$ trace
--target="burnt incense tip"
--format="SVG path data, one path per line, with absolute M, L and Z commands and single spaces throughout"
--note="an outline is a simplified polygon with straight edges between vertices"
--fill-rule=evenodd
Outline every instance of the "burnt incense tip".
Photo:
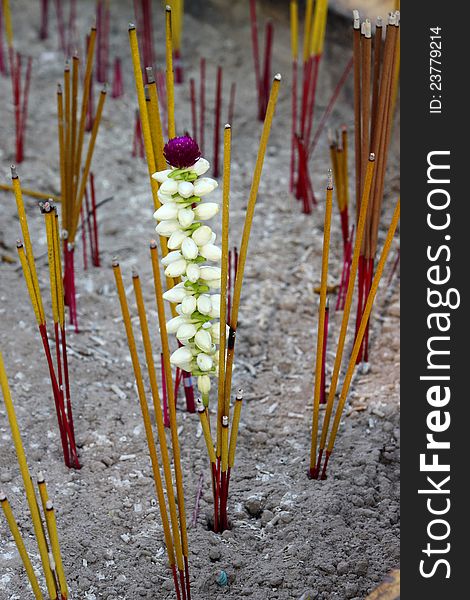
M 114 268 L 119 267 L 119 262 L 117 258 L 118 257 L 114 257 L 112 260 L 112 267 Z
M 327 180 L 327 189 L 332 190 L 333 188 L 333 178 L 332 169 L 328 169 Z
M 353 10 L 353 28 L 357 30 L 360 29 L 361 25 L 360 20 L 360 14 L 358 10 Z
M 382 17 L 378 16 L 376 19 L 376 27 L 382 27 L 383 25 L 383 21 Z
M 202 401 L 200 397 L 196 399 L 196 407 L 198 412 L 201 413 L 205 411 L 205 408 Z
M 17 250 L 18 249 L 23 248 L 23 242 L 21 240 L 17 240 L 16 243 Z
M 12 180 L 18 178 L 17 169 L 16 171 L 16 166 L 13 163 L 10 167 Z
M 58 83 L 57 86 L 57 92 L 58 94 L 62 94 L 62 87 L 60 83 Z
M 2 502 L 6 501 L 7 497 L 5 493 L 2 491 L 0 491 L 0 502 Z
M 369 161 L 375 161 L 376 156 L 375 153 L 370 153 L 369 156 Z
M 278 73 L 274 76 L 274 80 L 279 81 L 281 81 L 282 78 L 280 73 Z
M 222 418 L 222 426 L 224 427 L 228 427 L 229 421 L 229 417 L 225 415 Z
M 101 94 L 106 94 L 107 92 L 107 83 L 104 83 L 101 91 Z
M 395 25 L 398 27 L 400 23 L 400 11 L 396 10 L 398 11 L 395 11 L 395 16 L 396 20 Z
M 236 400 L 242 400 L 243 398 L 243 389 L 240 388 L 237 392 L 236 396 Z
M 153 73 L 153 69 L 150 65 L 150 67 L 146 67 L 146 72 L 148 84 L 156 83 L 155 82 L 155 78 Z
M 227 129 L 231 129 L 231 125 L 227 123 L 224 128 Z
M 369 19 L 367 19 L 362 23 L 362 27 L 361 31 L 367 39 L 371 38 L 371 23 Z
M 41 470 L 37 475 L 37 483 L 40 484 L 45 483 L 45 477 L 43 472 Z
M 53 502 L 50 500 L 49 499 L 46 503 L 46 510 L 49 511 L 53 510 L 54 506 L 53 507 Z
M 171 13 L 171 7 L 170 5 L 166 5 L 165 9 L 167 13 L 168 12 Z
M 150 247 L 151 249 L 155 249 L 157 246 L 156 240 L 151 240 L 150 243 Z
M 133 268 L 131 272 L 133 280 L 134 279 L 138 279 L 139 277 L 139 275 L 136 269 Z
M 128 27 L 128 31 L 135 30 L 135 24 L 131 23 L 129 23 Z

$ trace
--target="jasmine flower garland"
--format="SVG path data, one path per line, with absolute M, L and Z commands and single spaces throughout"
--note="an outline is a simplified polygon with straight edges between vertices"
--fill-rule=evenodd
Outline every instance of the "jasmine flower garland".
M 168 253 L 161 261 L 165 268 L 165 276 L 172 278 L 182 278 L 181 282 L 163 294 L 164 299 L 175 304 L 178 315 L 167 322 L 167 333 L 174 334 L 182 345 L 170 357 L 170 363 L 197 377 L 198 388 L 207 407 L 212 375 L 217 375 L 218 363 L 219 323 L 212 321 L 220 317 L 220 294 L 213 292 L 220 289 L 221 269 L 217 265 L 221 259 L 221 250 L 215 243 L 216 235 L 206 223 L 219 212 L 219 205 L 213 202 L 203 202 L 202 199 L 218 187 L 217 181 L 203 176 L 210 167 L 209 162 L 202 157 L 197 143 L 188 136 L 181 136 L 169 140 L 164 148 L 164 155 L 170 167 L 151 176 L 161 184 L 157 194 L 162 206 L 153 215 L 157 221 L 156 232 L 168 239 Z

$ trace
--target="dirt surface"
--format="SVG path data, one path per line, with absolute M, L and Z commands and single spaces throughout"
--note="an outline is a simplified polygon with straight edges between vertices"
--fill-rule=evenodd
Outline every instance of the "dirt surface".
M 331 462 L 328 481 L 307 480 L 318 296 L 313 291 L 319 283 L 325 181 L 329 158 L 324 134 L 311 165 L 320 205 L 309 218 L 300 214 L 299 205 L 288 193 L 290 53 L 287 15 L 280 4 L 271 4 L 265 12 L 275 19 L 274 69 L 285 74 L 256 209 L 242 298 L 233 389 L 244 388 L 245 398 L 229 505 L 233 529 L 219 536 L 207 529 L 211 500 L 208 459 L 196 416 L 183 412 L 184 399 L 180 398 L 179 420 L 188 524 L 193 599 L 362 599 L 399 560 L 399 301 L 397 277 L 387 288 L 391 262 L 386 270 L 372 318 L 371 365 L 369 373 L 356 375 Z M 140 271 L 154 338 L 154 352 L 159 352 L 148 248 L 154 225 L 145 163 L 131 158 L 133 114 L 136 105 L 127 40 L 127 23 L 132 18 L 131 3 L 112 3 L 111 55 L 123 58 L 125 96 L 118 100 L 108 99 L 93 163 L 99 200 L 113 196 L 99 213 L 103 267 L 83 271 L 80 246 L 76 249 L 79 333 L 69 332 L 72 391 L 82 470 L 74 473 L 63 466 L 50 386 L 31 308 L 14 248 L 20 229 L 12 196 L 0 191 L 1 212 L 0 229 L 1 253 L 15 259 L 15 264 L 0 263 L 0 345 L 5 361 L 31 472 L 45 471 L 56 507 L 66 572 L 73 598 L 120 600 L 173 598 L 145 438 L 111 267 L 112 256 L 119 256 L 127 287 L 131 285 L 131 267 Z M 233 150 L 231 244 L 239 244 L 250 181 L 259 138 L 246 3 L 234 3 L 230 11 L 220 0 L 213 4 L 189 3 L 184 33 L 186 74 L 197 76 L 200 55 L 208 57 L 208 122 L 206 158 L 212 160 L 212 115 L 216 58 L 224 67 L 224 95 L 227 99 L 230 82 L 237 81 Z M 45 42 L 38 42 L 39 4 L 21 0 L 12 4 L 18 49 L 35 57 L 25 162 L 18 167 L 24 186 L 58 193 L 55 86 L 61 78 L 62 59 L 55 35 Z M 4 409 L 0 403 L 0 483 L 10 500 L 36 567 L 39 561 Z M 350 55 L 349 26 L 332 15 L 330 19 L 324 60 L 321 69 L 317 111 L 321 113 Z M 13 600 L 32 596 L 4 520 L 0 519 L 0 599 Z M 2 180 L 7 182 L 13 147 L 11 93 L 8 80 L 0 78 L 1 131 L 0 152 Z M 35 202 L 30 200 L 27 212 L 45 298 L 48 294 L 45 229 Z M 329 283 L 339 283 L 342 253 L 338 212 L 334 214 Z M 332 125 L 352 124 L 352 83 L 350 79 L 330 120 Z M 384 229 L 388 225 L 398 188 L 395 145 L 385 194 Z M 188 83 L 176 92 L 178 131 L 190 127 Z M 341 314 L 332 314 L 328 350 L 328 374 L 332 367 Z M 92 18 L 94 2 L 81 2 L 78 24 L 82 39 Z M 158 59 L 163 59 L 162 15 L 154 15 Z M 191 526 L 198 482 L 203 476 L 203 491 L 196 526 Z M 215 579 L 222 569 L 228 574 L 228 586 L 219 588 Z

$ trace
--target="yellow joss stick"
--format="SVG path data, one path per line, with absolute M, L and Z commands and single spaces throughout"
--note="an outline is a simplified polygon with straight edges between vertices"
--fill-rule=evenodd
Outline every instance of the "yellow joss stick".
M 87 54 L 85 72 L 83 83 L 82 102 L 77 141 L 74 159 L 74 167 L 75 191 L 78 186 L 78 182 L 80 175 L 80 170 L 82 153 L 86 121 L 90 92 L 95 43 L 96 39 L 96 27 L 92 26 L 90 33 Z
M 3 492 L 0 492 L 0 502 L 11 533 L 13 537 L 31 585 L 36 600 L 42 600 L 43 596 L 32 565 L 20 532 L 7 498 Z
M 291 48 L 292 58 L 297 61 L 298 53 L 298 4 L 297 0 L 291 0 L 290 5 L 290 16 L 291 38 Z
M 154 156 L 156 166 L 158 170 L 163 170 L 167 167 L 163 152 L 164 144 L 162 127 L 157 88 L 152 66 L 146 68 L 149 96 L 148 116 L 151 133 Z
M 12 27 L 11 14 L 9 0 L 3 0 L 3 14 L 5 25 L 5 30 L 8 48 L 13 48 L 13 31 Z
M 41 322 L 45 322 L 44 312 L 37 274 L 32 246 L 22 195 L 20 180 L 16 172 L 16 168 L 12 165 L 11 170 L 13 192 L 15 197 L 22 235 L 26 252 L 26 258 L 28 265 L 37 305 L 41 318 Z
M 97 135 L 101 120 L 105 100 L 107 95 L 106 86 L 104 86 L 100 94 L 95 117 L 93 121 L 93 125 L 86 158 L 81 180 L 79 191 L 73 205 L 73 216 L 69 233 L 69 242 L 73 243 L 74 241 L 79 222 L 80 210 L 84 197 L 93 155 Z
M 236 399 L 232 420 L 231 430 L 230 434 L 229 451 L 229 461 L 228 465 L 231 470 L 234 465 L 235 460 L 236 448 L 239 426 L 242 406 L 243 398 L 243 393 L 241 389 L 237 392 Z
M 41 314 L 36 293 L 32 279 L 31 274 L 27 260 L 22 242 L 18 241 L 17 244 L 17 250 L 22 268 L 26 284 L 30 299 L 37 322 L 38 326 L 44 325 L 43 317 Z
M 303 52 L 303 59 L 304 63 L 308 61 L 309 54 L 311 35 L 312 16 L 313 8 L 313 0 L 306 0 L 306 4 L 304 22 L 304 29 Z
M 55 258 L 56 277 L 57 295 L 58 300 L 59 322 L 61 329 L 64 330 L 65 324 L 65 309 L 64 294 L 62 273 L 62 269 L 60 247 L 60 239 L 57 210 L 54 210 L 53 229 L 53 234 Z
M 278 96 L 281 77 L 278 73 L 274 78 L 262 131 L 248 202 L 241 244 L 231 312 L 230 333 L 229 332 L 225 380 L 225 398 L 230 397 L 235 340 L 243 277 L 246 260 L 251 229 L 261 176 L 264 159 Z
M 231 126 L 227 124 L 224 130 L 223 198 L 222 205 L 222 242 L 221 273 L 220 305 L 219 342 L 219 362 L 218 385 L 218 406 L 217 429 L 217 458 L 221 456 L 221 437 L 222 415 L 229 415 L 230 396 L 225 396 L 225 363 L 226 341 L 227 296 L 228 263 L 229 247 L 229 221 L 230 199 L 230 187 L 231 139 Z
M 182 551 L 178 521 L 168 449 L 158 387 L 148 324 L 139 276 L 133 273 L 133 284 L 146 360 L 157 426 L 158 435 L 161 451 L 162 462 L 167 492 L 171 524 L 172 528 L 174 545 L 180 571 L 183 567 Z
M 67 59 L 65 64 L 64 73 L 64 111 L 65 115 L 64 124 L 65 133 L 64 137 L 65 141 L 65 191 L 61 192 L 67 207 L 66 209 L 67 221 L 65 229 L 68 231 L 70 227 L 73 209 L 73 197 L 72 172 L 73 174 L 72 163 L 73 159 L 71 149 L 71 121 L 70 123 L 71 111 L 70 66 Z
M 77 120 L 78 96 L 79 59 L 78 55 L 74 55 L 72 61 L 72 87 L 71 110 L 71 137 L 70 139 L 71 143 L 72 191 L 73 189 L 72 195 L 75 199 L 76 189 L 78 182 L 78 177 L 76 177 L 76 163 L 75 161 L 76 157 L 77 135 Z
M 59 582 L 62 600 L 68 599 L 68 590 L 63 565 L 57 528 L 56 518 L 52 501 L 48 500 L 46 503 L 45 517 L 50 540 L 51 549 L 55 564 L 57 575 Z
M 113 268 L 118 294 L 132 362 L 144 424 L 149 452 L 151 460 L 152 468 L 162 521 L 168 558 L 171 567 L 175 566 L 174 549 L 173 542 L 170 530 L 165 499 L 156 449 L 148 408 L 140 364 L 137 352 L 130 314 L 126 297 L 119 264 L 115 261 L 113 264 Z
M 349 362 L 335 416 L 328 442 L 326 459 L 328 459 L 332 452 L 337 434 L 342 414 L 355 368 L 356 360 L 360 350 L 367 325 L 378 288 L 384 268 L 400 217 L 400 200 L 398 200 L 395 209 L 373 280 L 361 320 L 359 328 Z M 324 465 L 323 473 L 326 473 L 327 460 Z
M 319 450 L 319 457 L 317 465 L 317 472 L 320 465 L 323 451 L 325 447 L 328 431 L 331 416 L 340 372 L 346 336 L 354 292 L 357 271 L 362 242 L 364 235 L 367 214 L 375 166 L 375 154 L 370 154 L 366 172 L 364 189 L 361 202 L 350 272 L 340 332 L 337 347 L 333 371 L 330 384 L 325 414 L 322 429 Z
M 54 212 L 49 205 L 48 211 L 46 212 L 47 209 L 43 209 L 45 222 L 47 243 L 50 286 L 53 320 L 55 324 L 59 323 L 59 315 L 58 294 L 56 276 L 56 266 L 55 262 L 56 258 L 56 254 L 54 246 L 55 216 Z
M 66 182 L 65 161 L 65 155 L 64 124 L 64 119 L 63 96 L 61 84 L 58 84 L 57 89 L 57 109 L 58 131 L 59 159 L 61 190 L 61 194 L 64 194 Z M 66 229 L 67 217 L 67 202 L 63 202 L 62 207 L 62 225 L 63 229 Z
M 319 311 L 317 338 L 316 361 L 314 395 L 310 460 L 310 476 L 313 477 L 315 468 L 317 443 L 321 384 L 322 375 L 321 374 L 322 369 L 324 329 L 326 304 L 327 298 L 328 264 L 330 240 L 331 220 L 333 196 L 333 189 L 332 174 L 330 169 L 328 179 L 329 179 L 327 187 L 325 212 L 321 278 Z
M 47 586 L 48 592 L 51 599 L 55 600 L 57 596 L 55 588 L 54 581 L 50 568 L 46 541 L 38 508 L 36 498 L 27 463 L 19 429 L 9 387 L 2 355 L 0 351 L 0 384 L 2 392 L 18 462 L 21 474 L 34 529 Z
M 53 194 L 38 191 L 25 188 L 21 189 L 23 196 L 26 196 L 37 199 L 46 199 L 44 200 L 51 199 L 57 202 L 61 202 L 61 198 Z M 0 190 L 9 191 L 13 191 L 13 186 L 5 184 L 0 184 Z
M 186 572 L 188 569 L 187 563 L 188 555 L 188 543 L 182 469 L 176 417 L 176 412 L 170 357 L 168 338 L 161 280 L 159 266 L 157 245 L 153 240 L 150 246 L 152 267 L 154 279 L 156 301 L 160 330 L 161 343 L 164 362 L 164 368 L 167 388 L 170 422 L 170 429 L 172 442 L 178 506 L 180 522 L 182 546 L 185 559 Z M 187 572 L 187 580 L 189 584 L 189 575 Z
M 343 208 L 347 208 L 349 201 L 348 159 L 348 134 L 347 129 L 344 125 L 342 128 L 342 150 L 343 154 L 342 159 L 342 178 L 343 200 Z
M 170 6 L 166 6 L 166 79 L 167 101 L 168 129 L 168 135 L 170 139 L 176 137 L 175 121 L 174 90 L 173 54 L 172 41 L 172 11 Z

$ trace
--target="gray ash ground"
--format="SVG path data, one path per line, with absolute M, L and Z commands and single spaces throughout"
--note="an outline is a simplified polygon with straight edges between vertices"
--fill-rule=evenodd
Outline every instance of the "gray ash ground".
M 272 3 L 260 14 L 275 18 L 274 69 L 285 74 L 257 203 L 242 298 L 233 387 L 246 390 L 229 506 L 233 529 L 217 536 L 206 528 L 212 505 L 208 461 L 196 416 L 185 413 L 180 399 L 179 419 L 187 513 L 190 524 L 200 475 L 205 479 L 197 524 L 189 529 L 190 564 L 194 600 L 230 598 L 327 600 L 362 599 L 399 560 L 399 294 L 397 278 L 387 287 L 390 263 L 372 316 L 371 371 L 355 377 L 326 482 L 307 480 L 316 322 L 322 237 L 323 193 L 329 158 L 324 134 L 311 165 L 320 205 L 310 217 L 300 214 L 299 205 L 288 193 L 290 110 L 290 60 L 288 23 L 285 9 Z M 76 473 L 63 467 L 49 383 L 32 312 L 18 262 L 0 264 L 0 341 L 32 474 L 44 469 L 56 506 L 65 565 L 73 599 L 174 598 L 163 545 L 163 536 L 140 413 L 111 268 L 112 257 L 119 256 L 126 284 L 130 287 L 132 267 L 141 273 L 156 349 L 159 353 L 148 247 L 154 227 L 145 163 L 131 158 L 133 114 L 136 105 L 127 40 L 127 23 L 132 17 L 131 2 L 112 5 L 111 56 L 120 55 L 124 60 L 125 96 L 119 100 L 108 99 L 93 163 L 99 199 L 114 198 L 99 213 L 103 267 L 83 272 L 80 247 L 76 253 L 80 334 L 69 333 L 73 403 L 83 468 Z M 189 6 L 185 22 L 184 51 L 187 78 L 196 74 L 200 54 L 208 58 L 208 101 L 207 158 L 211 161 L 212 117 L 216 57 L 224 67 L 225 98 L 232 80 L 237 82 L 236 115 L 233 130 L 233 179 L 231 244 L 238 244 L 261 127 L 257 122 L 246 2 L 232 3 L 230 9 L 220 2 Z M 58 193 L 55 86 L 60 79 L 62 60 L 55 35 L 44 43 L 37 40 L 39 3 L 14 2 L 15 33 L 19 48 L 35 57 L 25 162 L 18 167 L 24 186 Z M 39 562 L 4 409 L 0 406 L 0 484 L 9 497 L 36 567 Z M 321 69 L 317 114 L 321 113 L 350 55 L 349 24 L 330 14 L 326 54 Z M 4 520 L 0 519 L 0 598 L 12 600 L 32 597 Z M 0 254 L 14 259 L 19 225 L 12 196 L 1 191 Z M 7 181 L 13 145 L 9 81 L 0 79 L 2 130 L 0 149 L 2 180 Z M 45 297 L 48 293 L 44 226 L 34 201 L 28 201 L 28 216 Z M 397 195 L 397 143 L 395 139 L 386 188 L 382 239 Z M 352 80 L 343 91 L 329 123 L 352 125 Z M 335 212 L 330 263 L 330 283 L 339 283 L 341 263 L 340 223 Z M 176 92 L 178 131 L 190 128 L 187 83 Z M 330 373 L 342 314 L 332 314 L 327 365 Z M 94 2 L 82 2 L 78 23 L 82 39 L 92 18 Z M 163 56 L 162 17 L 154 14 L 158 60 Z M 222 569 L 228 574 L 228 587 L 220 588 L 215 579 Z

